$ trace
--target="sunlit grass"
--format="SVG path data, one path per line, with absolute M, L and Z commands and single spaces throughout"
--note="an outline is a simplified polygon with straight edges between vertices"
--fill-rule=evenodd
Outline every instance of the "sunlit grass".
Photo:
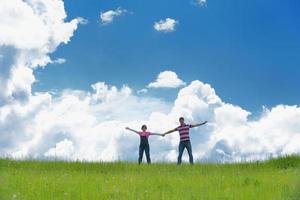
M 230 200 L 235 199 L 243 200 L 252 199 L 258 200 L 259 199 L 300 199 L 300 157 L 293 156 L 260 163 L 230 164 L 195 164 L 194 166 L 186 165 L 177 166 L 174 164 L 166 164 L 138 165 L 134 163 L 92 163 L 68 162 L 24 161 L 0 160 L 0 199 L 41 199 L 45 200 L 50 199 L 68 199 L 72 200 L 79 199 L 186 199 L 226 199 Z

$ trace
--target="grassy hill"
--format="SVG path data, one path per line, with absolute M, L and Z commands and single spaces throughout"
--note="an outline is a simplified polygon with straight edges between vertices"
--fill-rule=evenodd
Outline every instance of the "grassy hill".
M 195 164 L 194 166 L 186 165 L 177 166 L 174 164 L 161 164 L 143 165 L 139 166 L 134 163 L 92 163 L 68 162 L 24 161 L 16 161 L 4 159 L 0 160 L 0 200 L 20 199 L 33 200 L 39 199 L 46 200 L 50 199 L 53 200 L 68 199 L 72 200 L 81 199 L 91 200 L 96 199 L 152 199 L 156 200 L 161 199 L 192 199 L 231 200 L 236 199 L 241 200 L 254 199 L 271 200 L 287 199 L 296 200 L 300 199 L 300 157 L 293 156 L 264 162 L 237 164 Z

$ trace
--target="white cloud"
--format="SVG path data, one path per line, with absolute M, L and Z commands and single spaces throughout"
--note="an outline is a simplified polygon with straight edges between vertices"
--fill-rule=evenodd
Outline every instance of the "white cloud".
M 62 0 L 12 0 L 8 1 L 0 1 L 0 54 L 5 56 L 0 60 L 2 66 L 0 70 L 1 74 L 0 81 L 0 106 L 16 99 L 21 99 L 26 100 L 31 94 L 31 85 L 36 81 L 32 71 L 37 67 L 45 65 L 52 62 L 47 54 L 54 52 L 59 45 L 63 43 L 68 43 L 74 32 L 77 28 L 78 24 L 83 23 L 85 19 L 79 18 L 74 19 L 69 22 L 65 22 L 66 16 L 64 8 L 64 4 Z
M 192 130 L 191 135 L 195 159 L 205 161 L 233 161 L 257 159 L 263 159 L 271 155 L 275 156 L 287 154 L 299 153 L 300 126 L 298 122 L 300 118 L 300 107 L 279 105 L 269 110 L 264 108 L 262 116 L 256 120 L 249 120 L 250 113 L 238 106 L 223 102 L 211 86 L 200 81 L 194 81 L 187 86 L 181 89 L 174 103 L 169 103 L 155 98 L 137 97 L 127 85 L 119 89 L 101 82 L 92 85 L 93 92 L 66 90 L 59 96 L 54 98 L 51 94 L 43 93 L 32 96 L 26 104 L 17 103 L 0 107 L 0 128 L 2 132 L 0 139 L 1 146 L 0 151 L 2 155 L 9 155 L 17 157 L 28 156 L 39 158 L 50 158 L 54 156 L 58 158 L 76 160 L 74 159 L 113 161 L 121 159 L 135 161 L 137 156 L 137 150 L 139 139 L 135 134 L 125 131 L 124 127 L 128 126 L 139 129 L 142 124 L 146 123 L 151 131 L 162 132 L 178 126 L 178 117 L 184 116 L 187 122 L 193 123 L 208 120 L 208 125 Z M 176 161 L 178 141 L 178 133 L 163 138 L 154 136 L 150 138 L 152 160 L 157 161 Z
M 100 17 L 102 25 L 103 24 L 107 24 L 112 23 L 115 17 L 120 16 L 126 13 L 128 11 L 125 9 L 118 8 L 115 10 L 110 10 L 103 12 L 100 13 Z
M 179 22 L 176 20 L 171 18 L 167 18 L 164 20 L 160 20 L 159 22 L 155 22 L 153 26 L 156 31 L 167 32 L 171 32 L 175 31 L 175 27 Z
M 142 89 L 137 91 L 137 94 L 144 94 L 148 92 L 148 89 L 144 88 Z
M 86 19 L 81 17 L 78 17 L 76 18 L 79 24 L 85 25 L 89 23 L 90 22 Z
M 149 83 L 147 87 L 150 88 L 176 88 L 181 86 L 185 86 L 183 85 L 187 84 L 180 79 L 179 79 L 176 73 L 172 71 L 166 71 L 159 73 L 159 74 L 157 78 L 154 82 Z
M 141 126 L 136 119 L 147 121 L 149 115 L 154 112 L 158 112 L 167 113 L 170 109 L 170 104 L 154 98 L 139 98 L 131 94 L 131 89 L 125 86 L 119 89 L 113 86 L 109 86 L 104 83 L 97 83 L 92 86 L 93 92 L 67 90 L 60 96 L 54 99 L 50 93 L 42 94 L 36 94 L 24 105 L 7 105 L 0 108 L 0 129 L 4 132 L 0 137 L 0 144 L 2 144 L 0 150 L 0 155 L 10 155 L 16 157 L 30 156 L 38 158 L 49 158 L 55 155 L 59 158 L 79 159 L 90 160 L 103 160 L 108 161 L 120 159 L 135 159 L 131 155 L 138 139 L 135 135 L 125 132 L 124 127 L 128 125 L 137 126 Z
M 44 155 L 47 157 L 56 158 L 66 159 L 71 158 L 74 151 L 74 149 L 73 142 L 68 140 L 69 139 L 64 139 L 56 144 L 54 148 L 49 149 Z
M 66 59 L 64 58 L 60 58 L 56 59 L 52 61 L 51 62 L 51 63 L 58 64 L 62 64 L 66 62 Z
M 207 4 L 207 0 L 196 0 L 193 2 L 197 5 L 202 6 L 206 6 Z
M 67 43 L 72 35 L 77 26 L 78 23 L 83 22 L 82 18 L 73 19 L 69 22 L 64 22 L 66 15 L 63 1 L 59 0 L 44 0 L 46 1 L 38 0 L 33 1 L 31 0 L 20 1 L 22 0 L 13 0 L 9 1 L 0 1 L 0 8 L 1 18 L 0 29 L 1 30 L 0 44 L 8 46 L 12 45 L 18 49 L 22 49 L 26 50 L 35 49 L 43 50 L 45 52 L 52 52 L 61 43 Z M 32 30 L 36 30 L 33 33 Z

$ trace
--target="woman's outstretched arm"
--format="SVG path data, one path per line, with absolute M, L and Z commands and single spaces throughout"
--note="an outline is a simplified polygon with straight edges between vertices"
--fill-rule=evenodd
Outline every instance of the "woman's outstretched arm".
M 151 135 L 164 136 L 163 134 L 156 133 L 152 133 L 151 131 L 150 135 Z
M 124 129 L 137 133 L 135 134 L 139 134 L 139 132 L 135 130 L 128 127 L 127 127 Z

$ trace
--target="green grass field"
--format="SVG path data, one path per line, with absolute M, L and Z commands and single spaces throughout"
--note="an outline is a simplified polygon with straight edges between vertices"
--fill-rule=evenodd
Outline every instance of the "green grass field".
M 235 199 L 242 200 L 253 199 L 257 200 L 300 199 L 300 157 L 293 157 L 293 156 L 260 163 L 232 164 L 195 164 L 194 166 L 186 165 L 177 166 L 174 164 L 166 164 L 138 165 L 134 163 L 95 163 L 67 162 L 25 161 L 0 160 L 0 200 L 20 199 L 33 200 L 40 199 L 45 200 L 49 199 L 53 200 L 68 199 L 72 200 L 81 199 L 93 200 L 98 199 L 200 199 L 222 200 L 225 199 L 231 200 Z

